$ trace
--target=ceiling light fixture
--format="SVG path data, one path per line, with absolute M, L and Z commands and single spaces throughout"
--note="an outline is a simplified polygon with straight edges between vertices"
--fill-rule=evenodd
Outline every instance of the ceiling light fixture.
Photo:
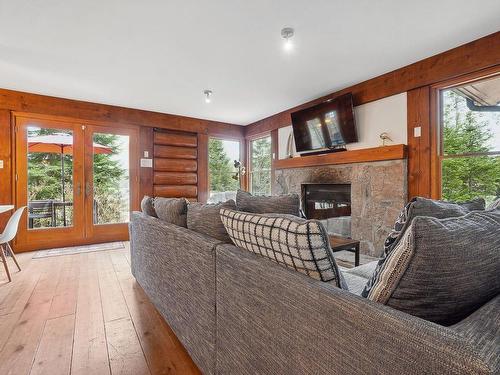
M 284 47 L 285 51 L 291 51 L 293 48 L 293 44 L 291 39 L 294 35 L 294 29 L 290 27 L 286 27 L 281 30 L 281 35 L 284 40 L 285 40 Z
M 205 101 L 206 103 L 210 103 L 211 101 L 211 97 L 213 93 L 211 90 L 204 90 L 203 93 L 205 96 Z

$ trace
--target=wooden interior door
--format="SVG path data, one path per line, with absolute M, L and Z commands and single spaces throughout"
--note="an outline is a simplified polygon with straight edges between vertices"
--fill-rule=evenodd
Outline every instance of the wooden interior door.
M 138 145 L 139 133 L 138 128 L 120 128 L 108 126 L 88 125 L 85 128 L 85 182 L 84 189 L 86 236 L 87 242 L 95 243 L 113 241 L 128 240 L 128 224 L 131 211 L 139 209 Z M 100 140 L 106 140 L 106 144 L 111 145 L 111 153 L 100 153 Z M 108 179 L 103 182 L 104 178 Z
M 27 206 L 20 223 L 17 237 L 14 243 L 17 249 L 23 251 L 46 248 L 72 245 L 84 240 L 84 199 L 83 192 L 84 170 L 84 132 L 81 124 L 31 117 L 15 116 L 16 155 L 15 186 L 17 207 Z

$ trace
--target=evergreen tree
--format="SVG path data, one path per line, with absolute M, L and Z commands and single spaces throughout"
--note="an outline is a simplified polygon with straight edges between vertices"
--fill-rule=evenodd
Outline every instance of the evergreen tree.
M 457 156 L 444 158 L 442 164 L 442 194 L 444 199 L 454 201 L 462 201 L 472 199 L 479 196 L 491 201 L 500 195 L 500 156 L 459 156 L 465 154 L 482 153 L 493 151 L 489 141 L 494 137 L 495 128 L 499 130 L 500 116 L 496 116 L 496 123 L 492 123 L 480 113 L 471 111 L 467 108 L 465 99 L 452 91 L 446 91 L 444 95 L 443 122 L 443 135 L 444 155 L 458 155 Z
M 209 165 L 210 187 L 210 191 L 217 192 L 234 191 L 238 189 L 239 185 L 239 180 L 235 180 L 233 177 L 236 172 L 233 167 L 233 163 L 227 155 L 224 149 L 222 140 L 213 138 L 209 140 Z
M 252 181 L 252 192 L 256 194 L 267 195 L 271 195 L 271 142 L 270 137 L 265 137 L 256 140 L 251 143 L 252 147 L 251 159 Z

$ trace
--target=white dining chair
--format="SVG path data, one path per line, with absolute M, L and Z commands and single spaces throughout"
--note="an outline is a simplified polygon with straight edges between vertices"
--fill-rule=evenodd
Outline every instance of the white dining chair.
M 9 282 L 12 280 L 9 270 L 5 251 L 8 250 L 11 256 L 19 271 L 21 271 L 21 269 L 13 251 L 9 243 L 11 241 L 14 239 L 17 233 L 19 222 L 25 208 L 25 206 L 16 210 L 13 214 L 8 221 L 4 231 L 0 236 L 0 255 L 1 259 L 4 264 L 5 270 L 7 274 Z

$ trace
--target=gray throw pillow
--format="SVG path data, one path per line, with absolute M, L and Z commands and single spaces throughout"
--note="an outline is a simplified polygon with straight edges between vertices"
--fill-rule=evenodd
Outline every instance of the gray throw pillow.
M 187 228 L 194 231 L 204 234 L 229 244 L 231 241 L 225 228 L 221 220 L 220 213 L 221 208 L 236 209 L 236 205 L 233 199 L 215 204 L 189 203 L 187 211 Z
M 407 229 L 415 217 L 424 216 L 438 218 L 445 218 L 462 216 L 472 211 L 481 210 L 485 210 L 485 203 L 484 199 L 480 198 L 470 201 L 461 203 L 457 203 L 441 201 L 420 197 L 415 197 L 403 209 L 397 219 L 392 230 L 386 239 L 384 245 L 384 250 L 373 275 L 365 287 L 361 295 L 367 297 L 372 285 L 387 257 L 400 240 Z
M 291 215 L 267 214 L 256 214 L 226 209 L 220 211 L 222 221 L 232 241 L 236 246 L 272 260 L 283 266 L 294 269 L 315 279 L 331 283 L 346 290 L 347 288 L 342 275 L 339 271 L 329 244 L 328 234 L 319 220 L 307 220 Z
M 155 212 L 154 205 L 154 198 L 148 196 L 144 196 L 141 202 L 141 211 L 145 214 L 149 216 L 157 217 L 156 210 Z
M 464 216 L 442 219 L 420 216 L 415 218 L 405 232 L 402 238 L 392 250 L 376 276 L 368 295 L 370 300 L 382 303 L 409 314 L 443 325 L 451 325 L 461 320 L 473 312 L 500 292 L 500 209 L 490 211 L 474 211 Z
M 156 212 L 158 218 L 162 220 L 182 227 L 186 227 L 187 201 L 185 198 L 166 198 L 158 197 L 154 199 L 154 208 Z
M 263 214 L 266 213 L 289 214 L 291 215 L 300 216 L 300 197 L 296 194 L 292 194 L 276 196 L 255 196 L 248 192 L 239 189 L 236 196 L 236 205 L 240 211 Z

